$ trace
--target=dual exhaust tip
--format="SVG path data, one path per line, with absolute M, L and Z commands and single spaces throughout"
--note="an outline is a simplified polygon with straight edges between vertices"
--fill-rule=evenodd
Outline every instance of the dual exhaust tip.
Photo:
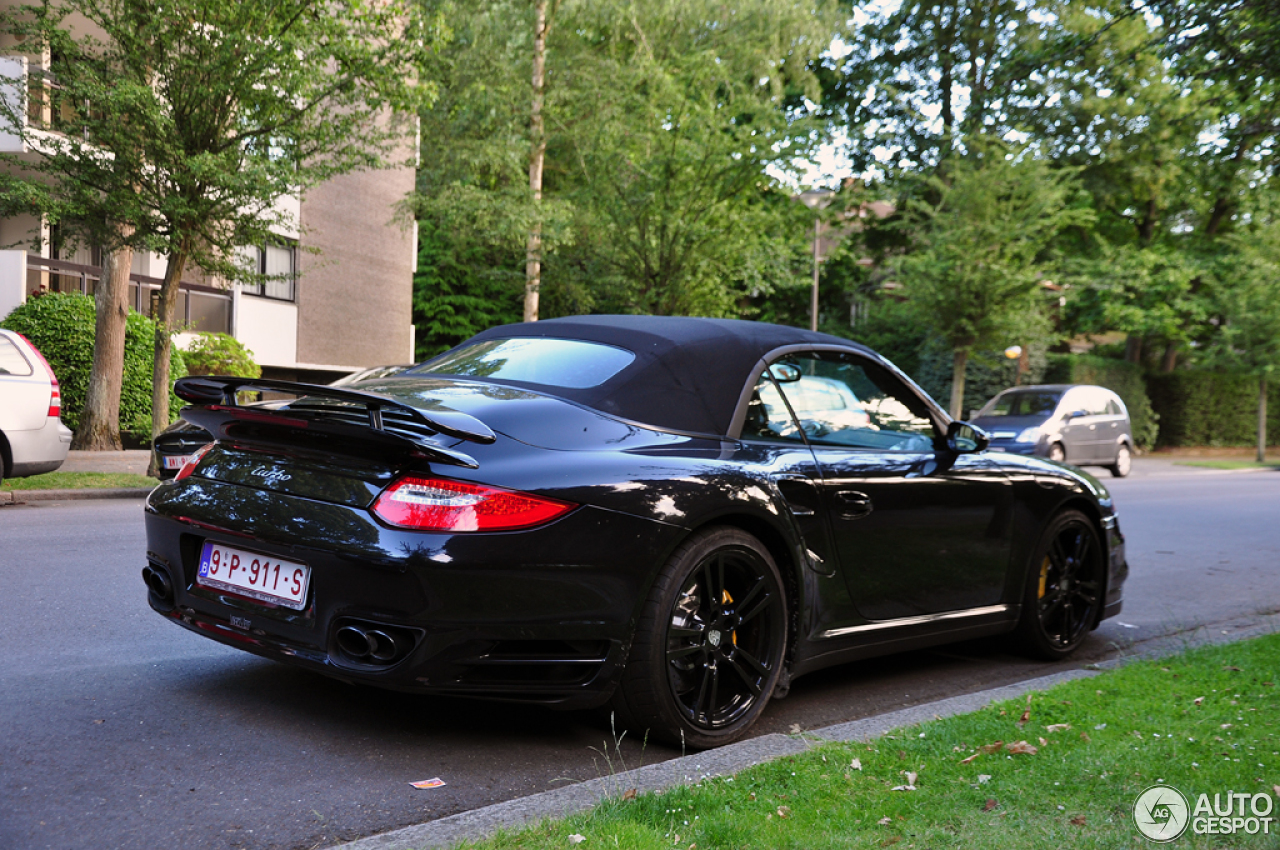
M 348 623 L 338 629 L 335 635 L 335 642 L 338 650 L 345 659 L 362 664 L 382 666 L 389 666 L 401 660 L 413 646 L 413 641 L 403 636 L 397 635 L 391 630 L 371 624 Z
M 174 602 L 174 592 L 173 585 L 168 572 L 164 569 L 149 563 L 142 569 L 142 577 L 153 599 L 162 606 L 172 606 Z

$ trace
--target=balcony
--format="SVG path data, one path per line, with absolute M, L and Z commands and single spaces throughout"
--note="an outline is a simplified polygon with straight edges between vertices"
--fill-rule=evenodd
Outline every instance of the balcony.
M 230 291 L 184 281 L 180 283 L 180 291 L 175 314 L 175 323 L 179 328 L 193 332 L 205 331 L 231 333 L 232 325 L 232 295 Z M 29 289 L 43 288 L 46 283 L 48 290 L 56 292 L 78 292 L 92 297 L 103 270 L 99 267 L 43 258 L 29 255 L 27 259 Z M 131 273 L 129 284 L 129 306 L 135 311 L 147 316 L 154 316 L 163 279 Z

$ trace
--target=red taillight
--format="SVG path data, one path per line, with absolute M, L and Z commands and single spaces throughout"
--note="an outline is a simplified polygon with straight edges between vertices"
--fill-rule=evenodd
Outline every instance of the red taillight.
M 22 334 L 17 334 L 25 340 L 47 372 L 51 385 L 51 393 L 48 408 L 48 417 L 56 418 L 60 417 L 61 404 L 59 384 L 55 374 L 50 365 L 39 350 Z
M 525 528 L 548 522 L 572 510 L 577 505 L 553 499 L 499 488 L 444 479 L 408 476 L 395 482 L 379 496 L 373 507 L 373 512 L 387 523 L 417 530 L 450 532 L 497 531 Z
M 200 448 L 190 456 L 188 460 L 179 470 L 174 479 L 176 481 L 180 481 L 190 476 L 194 471 L 205 454 L 213 447 L 213 443 L 209 443 Z

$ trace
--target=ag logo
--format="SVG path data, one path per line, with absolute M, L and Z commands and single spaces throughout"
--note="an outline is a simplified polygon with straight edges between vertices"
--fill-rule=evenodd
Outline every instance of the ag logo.
M 1186 830 L 1188 824 L 1189 806 L 1185 797 L 1177 789 L 1163 785 L 1155 785 L 1144 791 L 1137 799 L 1134 805 L 1133 815 L 1136 826 L 1143 836 L 1155 842 L 1163 843 L 1175 840 Z

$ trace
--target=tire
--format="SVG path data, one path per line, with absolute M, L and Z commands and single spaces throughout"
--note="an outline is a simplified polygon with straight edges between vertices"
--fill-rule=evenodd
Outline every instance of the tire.
M 1122 443 L 1118 449 L 1116 458 L 1114 464 L 1108 467 L 1113 477 L 1122 478 L 1128 476 L 1131 470 L 1132 460 L 1132 455 L 1131 451 L 1127 445 Z
M 1069 656 L 1083 641 L 1096 624 L 1103 601 L 1105 560 L 1097 529 L 1088 517 L 1078 511 L 1068 510 L 1057 515 L 1048 525 L 1029 564 L 1020 620 L 1014 635 L 1022 650 L 1033 657 L 1057 661 Z
M 1059 443 L 1053 443 L 1050 447 L 1048 455 L 1048 459 L 1055 462 L 1062 463 L 1066 463 L 1066 455 L 1064 447 Z
M 787 604 L 780 574 L 768 550 L 755 537 L 735 528 L 719 527 L 695 535 L 677 549 L 657 577 L 648 596 L 612 706 L 621 723 L 634 733 L 701 750 L 729 743 L 743 736 L 764 710 L 779 681 L 786 655 L 788 625 Z

